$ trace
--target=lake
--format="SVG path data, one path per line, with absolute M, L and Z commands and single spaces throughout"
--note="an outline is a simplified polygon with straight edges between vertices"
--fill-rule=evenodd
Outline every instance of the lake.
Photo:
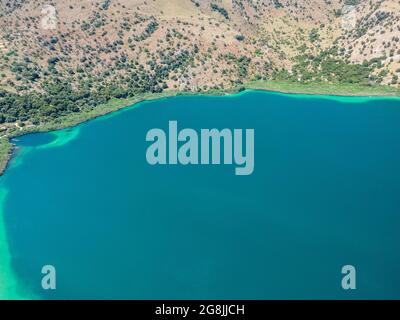
M 0 178 L 0 208 L 4 222 L 0 227 L 0 265 L 0 275 L 3 279 L 3 295 L 13 298 L 24 297 L 43 299 L 390 299 L 400 299 L 400 99 L 322 97 L 247 91 L 241 94 L 219 97 L 195 96 L 172 97 L 140 104 L 63 131 L 27 135 L 14 140 L 19 148 L 4 176 Z M 153 128 L 168 130 L 168 121 L 177 121 L 180 128 L 254 129 L 255 169 L 251 175 L 239 176 L 234 174 L 235 165 L 186 166 L 182 165 L 149 165 L 146 159 L 146 133 Z M 357 272 L 357 290 L 342 290 L 342 270 L 344 265 L 353 265 Z M 56 267 L 57 290 L 43 290 L 41 285 L 43 265 Z

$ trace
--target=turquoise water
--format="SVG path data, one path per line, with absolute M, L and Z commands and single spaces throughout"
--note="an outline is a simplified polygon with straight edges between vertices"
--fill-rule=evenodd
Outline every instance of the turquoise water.
M 250 91 L 239 95 L 223 97 L 177 97 L 142 103 L 137 107 L 63 131 L 30 135 L 18 138 L 17 144 L 20 148 L 1 182 L 4 220 L 12 273 L 18 283 L 16 290 L 44 299 L 103 299 L 309 299 L 400 298 L 400 100 L 344 98 L 331 99 Z M 255 170 L 252 176 L 234 176 L 234 166 L 149 166 L 146 161 L 146 132 L 153 128 L 167 129 L 169 120 L 177 120 L 179 128 L 232 128 L 255 128 Z M 357 272 L 357 291 L 344 291 L 341 287 L 341 267 L 348 264 L 355 265 Z M 49 264 L 57 269 L 57 288 L 54 292 L 41 290 L 41 267 Z

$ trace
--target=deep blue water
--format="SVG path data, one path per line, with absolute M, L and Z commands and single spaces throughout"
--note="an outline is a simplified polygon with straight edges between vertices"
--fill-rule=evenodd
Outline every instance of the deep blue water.
M 5 206 L 5 219 L 14 269 L 22 284 L 42 298 L 206 299 L 307 299 L 400 298 L 400 100 L 374 100 L 357 103 L 256 92 L 249 92 L 235 97 L 176 97 L 146 103 L 113 116 L 79 125 L 79 136 L 63 146 L 40 149 L 36 146 L 54 139 L 51 133 L 31 135 L 19 138 L 18 146 L 31 146 L 32 150 L 23 155 L 22 163 L 9 169 L 3 179 L 8 195 Z M 169 120 L 177 120 L 180 128 L 232 128 L 255 128 L 255 170 L 252 176 L 234 176 L 234 166 L 149 166 L 146 161 L 146 132 L 153 128 L 167 129 Z M 341 287 L 341 267 L 348 264 L 355 265 L 357 272 L 357 291 L 344 291 Z M 41 268 L 49 263 L 57 269 L 57 290 L 49 292 L 41 289 Z

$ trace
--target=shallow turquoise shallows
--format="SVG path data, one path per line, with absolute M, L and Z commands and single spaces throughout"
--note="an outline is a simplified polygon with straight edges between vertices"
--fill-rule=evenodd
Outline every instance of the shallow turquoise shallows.
M 1 209 L 4 225 L 0 223 L 0 238 L 8 239 L 0 248 L 3 296 L 52 299 L 299 299 L 366 299 L 400 298 L 400 99 L 381 99 L 316 97 L 250 91 L 237 95 L 222 97 L 176 97 L 141 103 L 135 107 L 63 131 L 24 136 L 15 141 L 19 149 L 1 182 Z M 180 129 L 225 128 L 255 128 L 255 171 L 251 176 L 235 176 L 233 165 L 198 166 L 150 166 L 146 161 L 146 133 L 153 128 L 168 129 L 169 120 L 176 120 Z M 57 273 L 56 291 L 44 291 L 41 286 L 43 265 L 54 265 Z M 342 268 L 345 264 L 356 267 L 356 290 L 342 290 Z

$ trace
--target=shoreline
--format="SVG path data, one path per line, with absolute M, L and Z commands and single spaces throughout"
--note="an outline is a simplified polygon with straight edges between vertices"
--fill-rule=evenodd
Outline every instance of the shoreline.
M 233 95 L 251 90 L 256 91 L 261 91 L 287 95 L 302 95 L 311 97 L 324 98 L 324 96 L 332 99 L 337 98 L 355 98 L 400 99 L 400 89 L 387 86 L 370 87 L 362 86 L 343 85 L 309 84 L 294 83 L 281 81 L 253 81 L 247 83 L 242 87 L 237 87 L 221 90 L 212 90 L 205 92 L 191 92 L 170 90 L 159 93 L 149 93 L 138 95 L 140 96 L 124 99 L 113 99 L 106 104 L 97 106 L 95 109 L 85 112 L 78 112 L 39 126 L 27 128 L 23 128 L 19 130 L 15 129 L 10 135 L 6 136 L 0 137 L 0 177 L 4 174 L 8 167 L 10 160 L 14 157 L 15 146 L 11 141 L 11 139 L 28 134 L 55 131 L 73 127 L 100 117 L 108 115 L 128 108 L 133 107 L 142 102 L 177 96 L 192 96 L 196 95 L 205 96 L 222 96 Z M 359 90 L 353 91 L 355 87 Z
M 75 127 L 89 121 L 132 108 L 143 102 L 155 100 L 159 100 L 165 98 L 177 96 L 192 96 L 200 94 L 204 96 L 221 96 L 239 93 L 239 89 L 229 89 L 225 90 L 213 90 L 205 93 L 187 92 L 174 91 L 172 90 L 159 93 L 149 93 L 138 95 L 140 96 L 124 99 L 113 99 L 107 104 L 97 106 L 96 108 L 87 112 L 80 112 L 66 116 L 60 119 L 41 125 L 27 128 L 23 128 L 19 130 L 15 129 L 6 137 L 0 137 L 0 178 L 3 176 L 15 154 L 15 145 L 11 141 L 12 139 L 29 134 L 51 132 Z
M 12 139 L 21 136 L 35 133 L 56 131 L 64 129 L 73 128 L 86 122 L 94 120 L 98 118 L 111 116 L 138 106 L 143 102 L 177 96 L 212 96 L 210 97 L 238 96 L 250 92 L 262 91 L 277 94 L 281 94 L 301 98 L 313 98 L 332 99 L 340 101 L 347 97 L 351 101 L 357 102 L 369 99 L 391 99 L 400 101 L 400 95 L 338 95 L 322 93 L 298 92 L 286 92 L 279 90 L 275 90 L 264 88 L 255 88 L 253 83 L 252 85 L 226 90 L 218 90 L 201 93 L 193 92 L 188 92 L 168 91 L 157 94 L 144 94 L 128 99 L 115 99 L 104 105 L 100 105 L 93 110 L 69 115 L 46 124 L 35 127 L 24 128 L 20 129 L 16 128 L 9 136 L 0 138 L 0 237 L 2 244 L 0 247 L 0 253 L 5 263 L 0 264 L 1 273 L 7 276 L 0 283 L 0 299 L 4 298 L 25 299 L 38 299 L 38 297 L 30 296 L 26 293 L 22 291 L 18 284 L 18 280 L 15 276 L 10 264 L 11 254 L 8 249 L 7 235 L 4 226 L 4 213 L 2 209 L 2 205 L 6 198 L 7 190 L 2 188 L 2 182 L 1 177 L 10 165 L 10 160 L 17 155 L 16 150 L 17 146 L 12 141 Z M 7 296 L 4 292 L 10 292 Z M 356 97 L 364 98 L 360 100 Z
M 14 151 L 14 147 L 11 143 L 8 138 L 0 138 L 0 177 L 3 175 L 7 168 L 8 164 L 12 157 L 12 155 Z
M 396 88 L 388 86 L 368 86 L 348 84 L 341 84 L 311 83 L 307 84 L 301 83 L 282 81 L 266 81 L 261 80 L 257 81 L 251 81 L 246 84 L 246 89 L 260 90 L 264 91 L 275 92 L 292 95 L 299 94 L 299 95 L 320 96 L 343 97 L 363 97 L 386 98 L 400 98 L 400 88 Z
M 106 115 L 111 114 L 136 105 L 142 102 L 154 100 L 176 95 L 173 91 L 168 93 L 154 94 L 146 94 L 136 97 L 128 99 L 115 99 L 104 105 L 101 105 L 91 111 L 73 114 L 67 116 L 59 121 L 55 121 L 41 125 L 20 130 L 15 129 L 9 136 L 0 138 L 0 178 L 3 176 L 8 167 L 10 161 L 13 157 L 15 153 L 15 144 L 12 143 L 11 140 L 18 137 L 29 134 L 40 133 L 55 131 L 71 128 L 84 123 Z

